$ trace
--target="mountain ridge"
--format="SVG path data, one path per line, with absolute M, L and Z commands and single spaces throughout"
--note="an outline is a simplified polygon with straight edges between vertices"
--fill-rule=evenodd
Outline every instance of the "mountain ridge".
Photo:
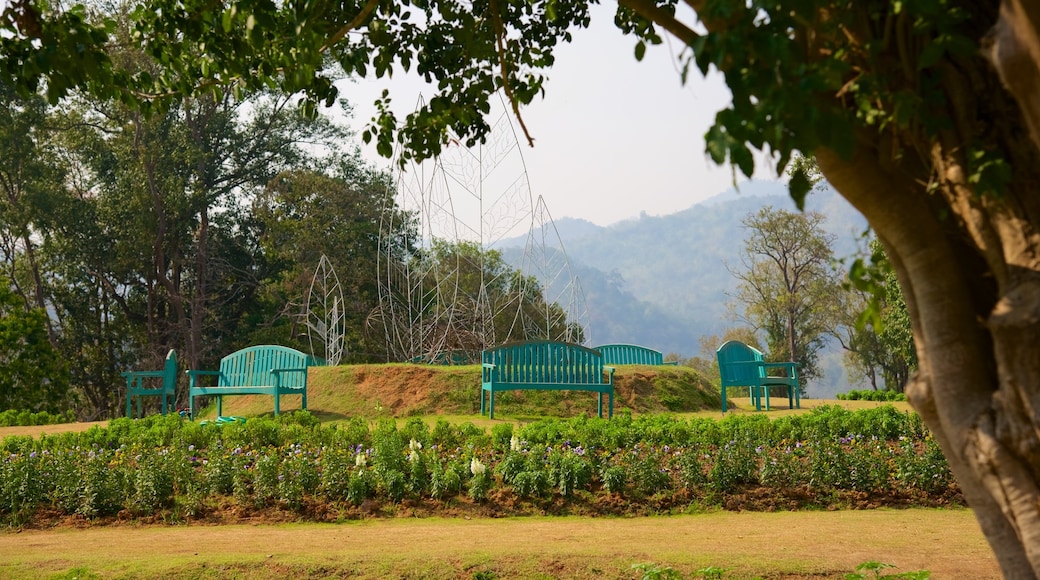
M 687 357 L 700 354 L 700 337 L 720 334 L 728 327 L 738 324 L 727 316 L 729 294 L 736 290 L 737 282 L 730 270 L 740 267 L 740 253 L 745 236 L 742 219 L 766 206 L 797 212 L 783 182 L 747 181 L 678 212 L 657 216 L 642 215 L 602 227 L 582 218 L 565 217 L 553 221 L 571 268 L 582 286 L 589 314 L 588 338 L 591 346 L 610 343 L 632 343 Z M 823 213 L 825 230 L 834 237 L 834 251 L 837 258 L 853 257 L 859 247 L 861 234 L 867 227 L 865 219 L 830 187 L 812 192 L 806 199 L 806 210 Z M 504 240 L 496 246 L 507 261 L 516 266 L 521 262 L 527 236 Z M 824 371 L 832 380 L 843 380 L 843 370 Z

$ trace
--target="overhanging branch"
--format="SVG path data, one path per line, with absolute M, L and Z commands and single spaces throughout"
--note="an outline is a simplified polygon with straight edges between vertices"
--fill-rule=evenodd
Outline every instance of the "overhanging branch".
M 662 9 L 652 0 L 619 0 L 619 4 L 629 8 L 641 16 L 662 27 L 684 43 L 690 46 L 700 35 L 680 21 L 671 13 Z

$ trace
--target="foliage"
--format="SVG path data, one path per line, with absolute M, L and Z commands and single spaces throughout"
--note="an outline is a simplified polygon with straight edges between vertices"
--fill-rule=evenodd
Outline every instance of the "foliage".
M 4 411 L 0 412 L 0 426 L 19 426 L 48 425 L 75 422 L 75 418 L 71 411 L 67 411 L 64 413 L 51 413 L 46 411 L 34 412 L 25 409 L 21 410 L 9 409 Z
M 25 303 L 0 282 L 0 409 L 5 411 L 19 409 L 30 409 L 55 413 L 66 404 L 69 385 L 68 371 L 57 352 L 47 338 L 46 315 L 43 310 L 35 308 L 26 310 Z
M 906 394 L 897 391 L 884 389 L 886 390 L 851 390 L 845 393 L 837 393 L 837 399 L 842 400 L 894 401 L 906 401 Z
M 893 268 L 886 256 L 880 241 L 875 238 L 870 241 L 870 261 L 856 260 L 850 269 L 849 280 L 854 292 L 860 292 L 864 296 L 860 308 L 850 308 L 847 313 L 856 315 L 856 325 L 848 325 L 850 332 L 847 348 L 855 357 L 856 365 L 864 370 L 876 387 L 876 375 L 880 374 L 886 387 L 895 390 L 901 390 L 917 366 L 917 356 L 912 334 L 909 312 Z
M 305 411 L 284 414 L 278 420 L 257 418 L 241 423 L 199 425 L 173 415 L 113 420 L 108 428 L 40 437 L 6 437 L 0 444 L 0 521 L 19 526 L 43 509 L 95 518 L 113 515 L 125 509 L 140 516 L 157 515 L 172 519 L 198 518 L 228 502 L 244 510 L 277 508 L 307 517 L 318 503 L 342 510 L 358 509 L 367 499 L 396 504 L 429 500 L 491 502 L 507 492 L 530 505 L 566 510 L 604 492 L 632 506 L 656 505 L 658 510 L 684 510 L 692 500 L 703 506 L 722 506 L 753 487 L 779 497 L 796 488 L 808 498 L 806 506 L 840 505 L 849 498 L 896 496 L 908 504 L 956 501 L 956 489 L 940 450 L 916 416 L 887 407 L 856 412 L 830 407 L 773 421 L 761 416 L 733 416 L 720 420 L 619 414 L 613 421 L 589 418 L 543 420 L 490 434 L 471 425 L 458 428 L 442 423 L 432 429 L 416 418 L 400 426 L 389 419 L 370 424 L 355 420 L 343 425 L 320 425 Z
M 857 565 L 856 571 L 845 576 L 846 580 L 877 580 L 882 578 L 910 580 L 926 580 L 931 577 L 930 572 L 926 571 L 916 571 L 893 574 L 883 574 L 882 570 L 895 567 L 895 565 L 876 561 L 868 561 Z

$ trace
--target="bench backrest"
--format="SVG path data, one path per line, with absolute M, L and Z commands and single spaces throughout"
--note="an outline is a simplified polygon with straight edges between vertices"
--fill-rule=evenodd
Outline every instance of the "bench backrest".
M 655 365 L 659 366 L 664 364 L 662 353 L 658 351 L 642 346 L 627 344 L 609 344 L 594 347 L 594 349 L 600 351 L 603 356 L 604 364 L 611 365 Z
M 227 355 L 221 360 L 219 386 L 274 386 L 275 377 L 270 371 L 274 369 L 294 369 L 307 368 L 311 358 L 299 351 L 288 347 L 273 345 L 260 345 L 243 349 Z M 306 384 L 306 373 L 281 373 L 280 388 L 304 388 Z
M 603 358 L 601 352 L 576 344 L 551 341 L 528 341 L 505 344 L 482 352 L 482 363 L 495 365 L 494 374 L 497 382 L 518 383 L 563 384 L 606 384 L 603 374 Z
M 408 361 L 415 364 L 425 364 L 449 366 L 458 366 L 476 364 L 478 355 L 476 351 L 462 350 L 455 350 L 438 351 L 413 357 Z
M 736 364 L 732 363 L 763 362 L 763 356 L 760 351 L 739 341 L 727 341 L 717 349 L 717 359 L 723 385 L 747 386 L 758 384 L 758 379 L 766 377 L 764 366 L 760 365 Z
M 177 379 L 177 369 L 178 365 L 176 353 L 174 349 L 170 349 L 166 357 L 163 373 L 163 386 L 164 390 L 170 393 L 174 392 Z

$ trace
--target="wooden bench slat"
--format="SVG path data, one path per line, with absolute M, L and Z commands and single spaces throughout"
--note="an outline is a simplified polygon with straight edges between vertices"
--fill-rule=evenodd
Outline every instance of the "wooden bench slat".
M 306 381 L 310 357 L 295 349 L 276 345 L 260 345 L 242 349 L 226 356 L 221 360 L 220 371 L 189 370 L 189 407 L 191 418 L 195 416 L 195 396 L 217 396 L 217 415 L 222 415 L 222 397 L 226 395 L 264 394 L 274 396 L 274 412 L 276 416 L 280 413 L 280 395 L 302 395 L 302 409 L 307 409 Z M 202 384 L 200 378 L 205 376 L 217 376 L 216 385 L 208 386 Z
M 717 349 L 717 359 L 720 371 L 722 404 L 723 413 L 727 412 L 727 387 L 737 386 L 749 388 L 757 410 L 761 410 L 761 400 L 764 393 L 766 404 L 766 410 L 770 410 L 770 396 L 769 387 L 774 386 L 782 386 L 786 387 L 790 408 L 800 408 L 800 389 L 796 363 L 790 362 L 765 363 L 761 352 L 739 341 L 727 341 Z M 769 373 L 769 369 L 781 369 L 786 373 L 782 376 Z
M 494 392 L 510 390 L 584 390 L 598 393 L 598 415 L 602 417 L 602 398 L 605 393 L 609 398 L 609 416 L 612 416 L 614 392 L 613 383 L 613 368 L 603 365 L 602 356 L 599 352 L 576 344 L 551 341 L 530 341 L 503 345 L 482 352 L 481 414 L 487 407 L 490 418 L 494 418 Z
M 600 351 L 603 355 L 604 364 L 611 365 L 645 365 L 656 366 L 677 364 L 673 362 L 665 362 L 660 351 L 637 345 L 627 344 L 607 344 L 594 347 L 594 349 Z

